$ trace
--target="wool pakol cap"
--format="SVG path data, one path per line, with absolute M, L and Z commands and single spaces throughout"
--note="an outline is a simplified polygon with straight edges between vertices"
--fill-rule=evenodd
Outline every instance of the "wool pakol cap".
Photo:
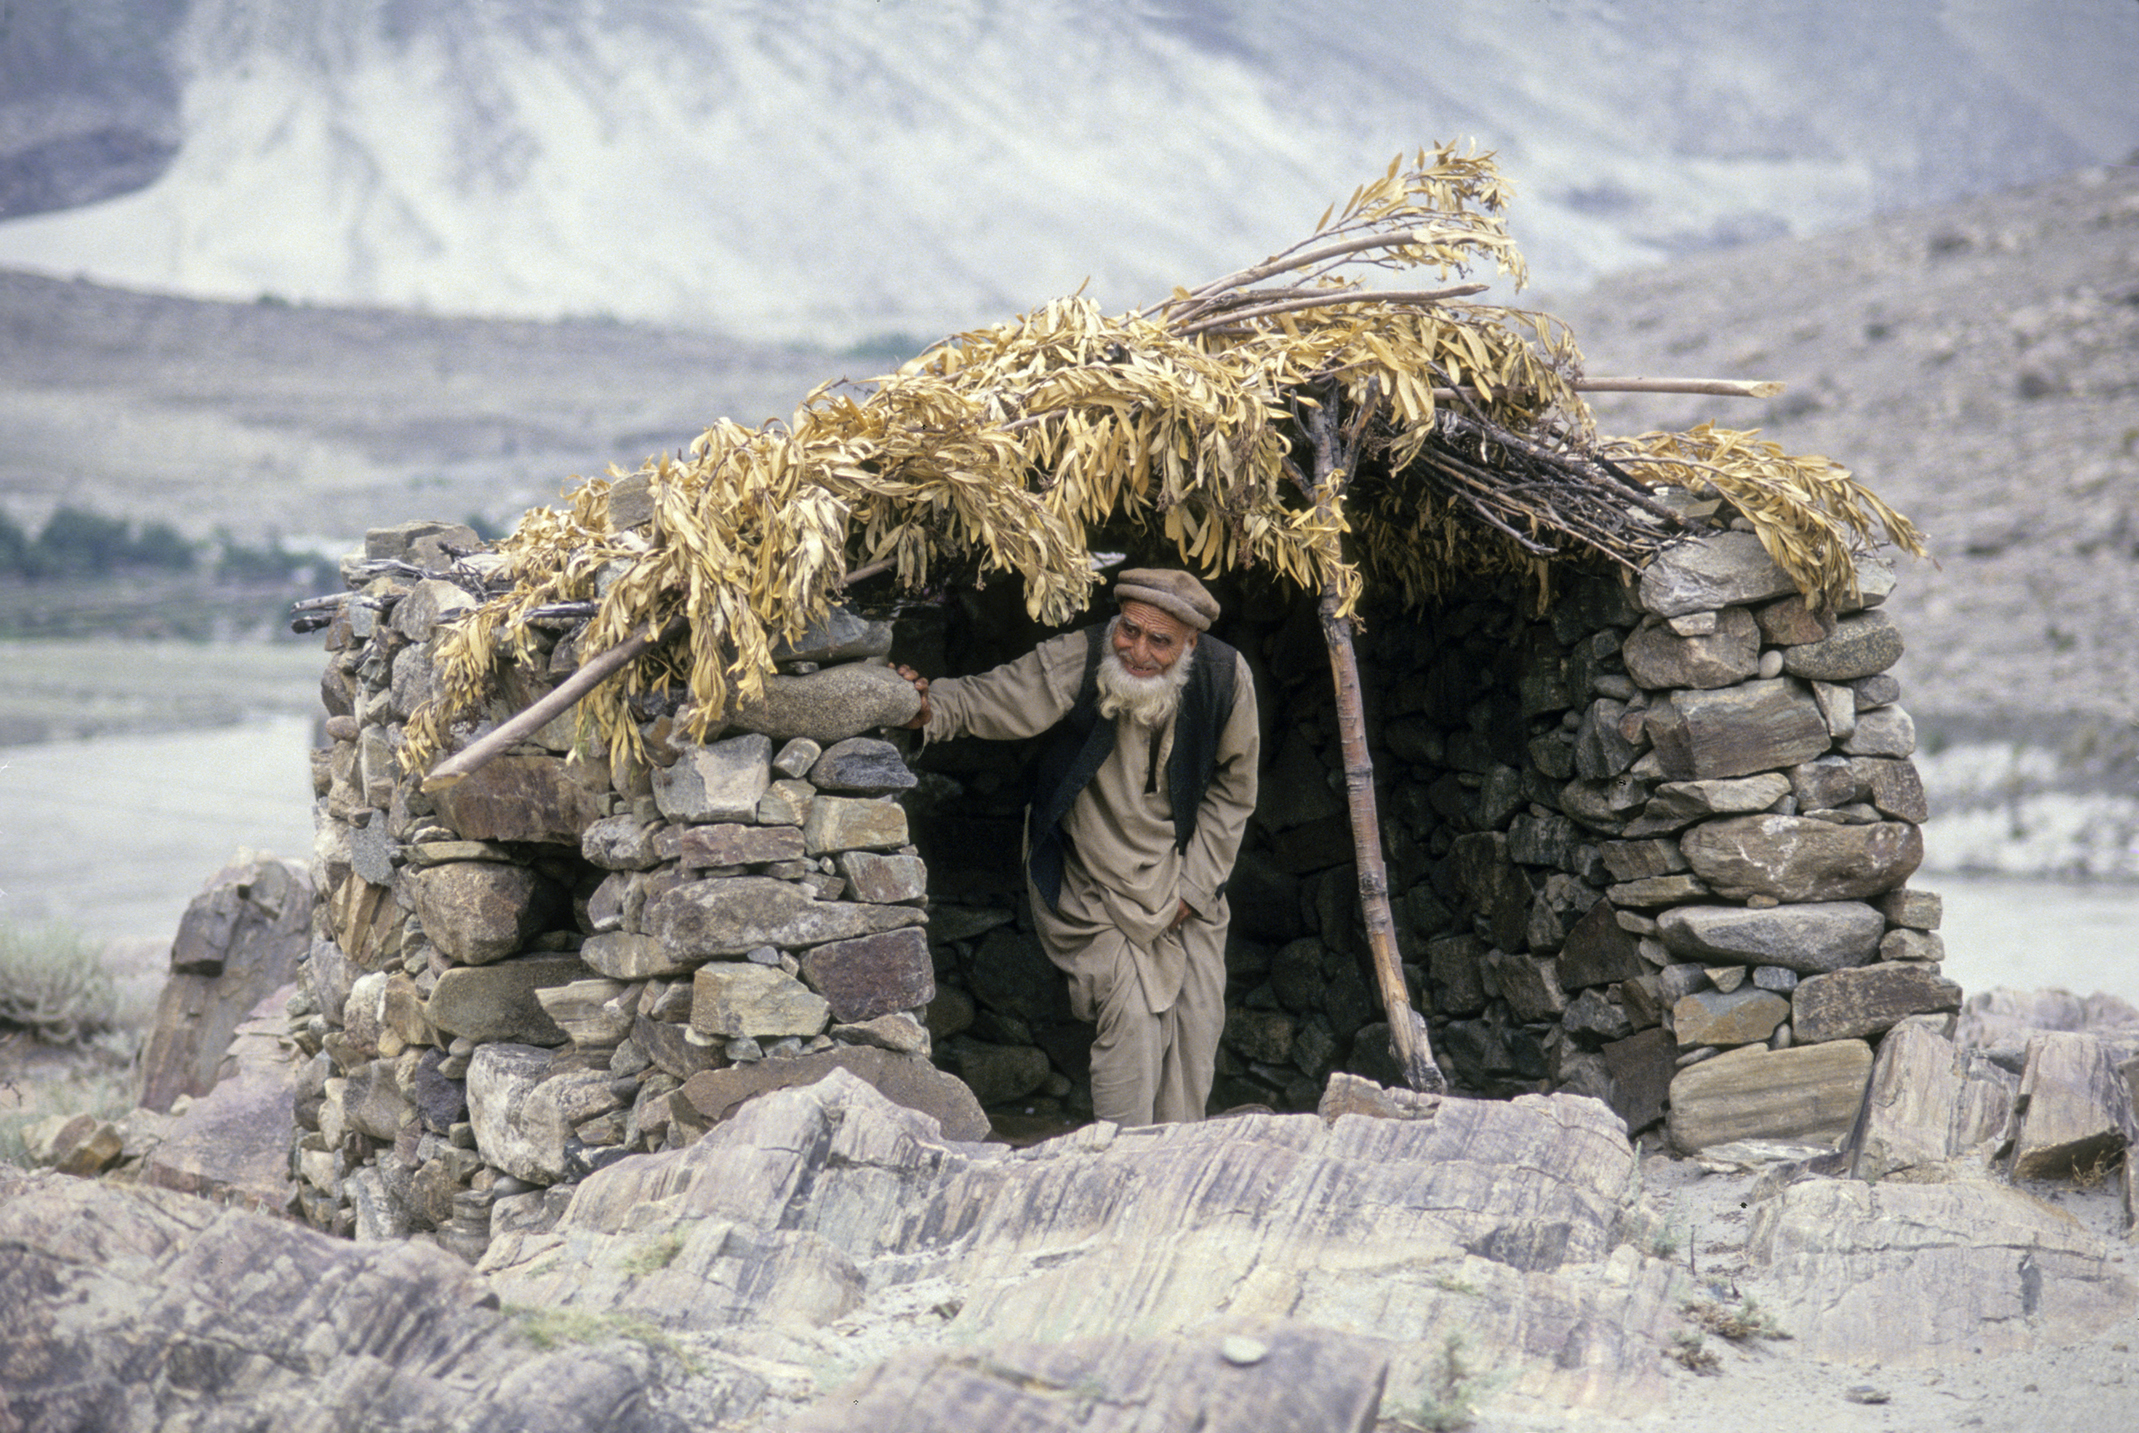
M 1117 604 L 1128 601 L 1140 602 L 1167 612 L 1198 632 L 1207 631 L 1220 612 L 1220 606 L 1199 581 L 1185 571 L 1157 569 L 1125 569 L 1117 577 L 1114 593 Z

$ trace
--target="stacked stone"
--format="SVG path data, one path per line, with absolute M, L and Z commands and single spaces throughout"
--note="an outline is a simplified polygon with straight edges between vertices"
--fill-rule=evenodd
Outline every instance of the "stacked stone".
M 1862 1092 L 1872 1037 L 1910 1013 L 1954 1008 L 1960 992 L 1938 974 L 1937 897 L 1899 889 L 1921 857 L 1922 790 L 1908 757 L 1914 734 L 1889 674 L 1901 642 L 1878 608 L 1892 575 L 1868 559 L 1859 568 L 1865 605 L 1841 616 L 1811 612 L 1751 533 L 1725 531 L 1665 553 L 1638 586 L 1562 570 L 1543 618 L 1524 618 L 1532 595 L 1504 582 L 1422 610 L 1370 609 L 1358 639 L 1388 874 L 1407 978 L 1458 1087 L 1492 1095 L 1565 1087 L 1604 1097 L 1638 1130 L 1663 1118 L 1668 1095 L 1691 1107 L 1808 1103 L 1829 1123 Z M 1227 1019 L 1214 1104 L 1311 1109 L 1333 1069 L 1396 1080 L 1371 983 L 1325 648 L 1311 600 L 1229 590 L 1218 632 L 1256 668 L 1266 723 L 1261 795 L 1233 881 Z M 920 759 L 930 791 L 918 831 L 936 890 L 938 1001 L 929 1014 L 944 1056 L 989 1096 L 1074 1116 L 1082 1110 L 1082 1041 L 1032 936 L 1016 862 L 1020 751 L 956 742 Z M 1015 654 L 1032 634 L 969 603 L 953 652 L 916 639 L 914 651 L 969 671 Z
M 1673 547 L 1630 589 L 1582 579 L 1561 588 L 1549 623 L 1505 623 L 1512 659 L 1482 670 L 1463 731 L 1437 734 L 1456 781 L 1431 771 L 1430 728 L 1410 738 L 1416 760 L 1393 803 L 1414 837 L 1447 854 L 1430 875 L 1457 918 L 1448 934 L 1414 928 L 1428 973 L 1438 1050 L 1468 1087 L 1508 1092 L 1535 1078 L 1606 1099 L 1638 1130 L 1673 1108 L 1673 1136 L 1698 1143 L 1738 1120 L 1737 1134 L 1837 1133 L 1854 1111 L 1871 1061 L 1869 1040 L 1911 1013 L 1955 1009 L 1961 992 L 1938 974 L 1937 897 L 1899 889 L 1922 858 L 1923 792 L 1909 759 L 1914 732 L 1888 674 L 1902 642 L 1876 606 L 1892 585 L 1883 565 L 1859 562 L 1864 605 L 1839 617 L 1811 612 L 1750 532 L 1732 531 Z M 1425 781 L 1430 815 L 1404 791 Z
M 1870 1042 L 1910 1014 L 1957 1010 L 1962 992 L 1939 973 L 1938 898 L 1901 888 L 1923 858 L 1924 791 L 1911 760 L 1915 733 L 1890 672 L 1903 640 L 1877 606 L 1893 586 L 1884 564 L 1858 559 L 1859 602 L 1838 615 L 1811 610 L 1750 531 L 1732 531 L 1669 549 L 1642 574 L 1639 625 L 1588 639 L 1592 653 L 1616 645 L 1620 682 L 1594 677 L 1573 737 L 1575 777 L 1562 794 L 1562 810 L 1600 837 L 1613 922 L 1634 937 L 1643 972 L 1623 960 L 1618 1006 L 1654 1015 L 1673 1041 L 1606 1045 L 1597 1059 L 1563 1065 L 1561 1083 L 1601 1089 L 1625 1110 L 1634 1106 L 1621 1081 L 1639 1082 L 1645 1106 L 1671 1058 L 1672 1137 L 1688 1148 L 1742 1133 L 1839 1133 L 1853 1115 L 1872 1061 Z M 1791 1101 L 1811 1113 L 1789 1130 Z
M 627 1154 L 688 1144 L 752 1092 L 817 1077 L 838 1063 L 972 1139 L 986 1129 L 969 1095 L 927 1064 L 928 1035 L 918 1015 L 934 996 L 926 934 L 926 880 L 897 798 L 915 779 L 891 743 L 854 734 L 909 717 L 918 698 L 882 661 L 890 628 L 842 616 L 787 650 L 765 698 L 730 716 L 730 735 L 699 744 L 681 738 L 674 693 L 635 706 L 649 760 L 611 762 L 580 747 L 570 714 L 435 796 L 400 765 L 404 722 L 435 691 L 438 624 L 479 601 L 489 565 L 470 530 L 413 524 L 369 534 L 365 556 L 344 564 L 353 590 L 327 630 L 328 748 L 316 756 L 318 901 L 298 1035 L 310 1055 L 297 1098 L 297 1207 L 312 1224 L 365 1237 L 422 1231 L 473 1258 L 498 1217 L 526 1223 L 561 1205 L 560 1187 Z M 496 718 L 523 708 L 577 665 L 571 625 L 539 641 L 538 660 L 512 668 Z

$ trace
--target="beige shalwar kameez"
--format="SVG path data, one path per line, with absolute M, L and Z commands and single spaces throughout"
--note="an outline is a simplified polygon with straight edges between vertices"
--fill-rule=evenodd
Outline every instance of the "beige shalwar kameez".
M 1165 773 L 1175 730 L 1171 717 L 1158 729 L 1117 716 L 1114 749 L 1063 819 L 1068 845 L 1058 907 L 1051 910 L 1035 893 L 1031 903 L 1044 950 L 1068 976 L 1072 1012 L 1099 1025 L 1092 1051 L 1092 1096 L 1097 1117 L 1127 1126 L 1202 1119 L 1213 1077 L 1216 1050 L 1224 1021 L 1224 949 L 1230 912 L 1223 891 L 1256 799 L 1259 734 L 1253 683 L 1245 661 L 1236 656 L 1233 709 L 1218 743 L 1215 765 L 1187 851 L 1178 851 Z M 1089 639 L 1074 631 L 1049 640 L 1024 657 L 976 676 L 939 680 L 929 684 L 929 741 L 968 735 L 1017 740 L 1049 731 L 1071 711 L 1082 681 Z M 1192 912 L 1180 925 L 1171 925 L 1182 901 Z

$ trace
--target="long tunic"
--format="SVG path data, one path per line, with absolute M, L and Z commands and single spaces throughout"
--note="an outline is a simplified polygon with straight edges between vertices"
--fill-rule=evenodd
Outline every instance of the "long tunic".
M 1178 850 L 1165 772 L 1175 733 L 1172 717 L 1157 729 L 1117 716 L 1115 747 L 1063 819 L 1068 842 L 1062 888 L 1054 911 L 1035 899 L 1035 917 L 1046 953 L 1071 976 L 1071 1002 L 1081 1018 L 1091 1018 L 1114 975 L 1118 954 L 1108 937 L 1118 932 L 1132 950 L 1146 1011 L 1166 1012 L 1180 995 L 1187 960 L 1222 963 L 1228 910 L 1222 893 L 1256 800 L 1259 734 L 1253 680 L 1244 660 L 1236 656 L 1233 709 L 1218 742 L 1215 764 L 1187 850 Z M 1050 639 L 1025 656 L 985 673 L 930 683 L 929 741 L 969 734 L 988 739 L 1020 739 L 1046 732 L 1067 716 L 1079 693 L 1088 649 L 1085 635 L 1073 632 Z M 1170 934 L 1181 901 L 1196 915 Z

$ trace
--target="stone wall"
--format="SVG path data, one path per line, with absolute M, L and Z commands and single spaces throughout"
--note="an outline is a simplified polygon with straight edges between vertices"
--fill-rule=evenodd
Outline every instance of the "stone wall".
M 436 687 L 431 661 L 438 622 L 478 600 L 491 565 L 470 531 L 414 524 L 370 534 L 365 555 L 344 564 L 351 591 L 326 630 L 327 747 L 316 757 L 318 905 L 297 1015 L 308 1060 L 299 1082 L 295 1160 L 301 1214 L 317 1226 L 369 1236 L 425 1231 L 473 1258 L 486 1244 L 493 1220 L 543 1220 L 558 1202 L 544 1193 L 634 1152 L 686 1145 L 751 1094 L 847 1068 L 899 1101 L 935 1115 L 954 1138 L 981 1138 L 987 1122 L 965 1087 L 931 1067 L 921 1013 L 935 996 L 925 930 L 925 876 L 895 795 L 916 781 L 891 744 L 856 733 L 906 719 L 918 704 L 911 688 L 882 665 L 890 628 L 844 618 L 789 651 L 767 697 L 737 721 L 750 729 L 701 745 L 680 739 L 671 698 L 642 704 L 648 765 L 573 754 L 575 731 L 565 718 L 449 789 L 428 796 L 398 762 L 406 718 Z M 507 707 L 521 708 L 574 667 L 569 623 L 544 636 L 541 661 L 511 671 Z
M 413 524 L 372 534 L 326 635 L 329 748 L 319 752 L 315 930 L 297 1013 L 306 1052 L 293 1163 L 306 1219 L 348 1233 L 426 1232 L 472 1255 L 492 1231 L 553 1218 L 564 1188 L 625 1154 L 686 1145 L 753 1094 L 845 1068 L 966 1137 L 1038 1133 L 1089 1117 L 1088 1042 L 1033 935 L 1018 863 L 1025 746 L 876 734 L 915 709 L 886 654 L 936 675 L 984 669 L 1039 640 L 1010 591 L 959 591 L 890 625 L 843 616 L 784 656 L 767 696 L 702 747 L 678 738 L 677 692 L 637 703 L 649 764 L 577 755 L 568 719 L 433 797 L 398 766 L 403 722 L 432 691 L 436 625 L 479 599 L 493 564 L 468 531 Z M 1515 583 L 1481 584 L 1423 611 L 1369 608 L 1358 644 L 1405 975 L 1456 1087 L 1488 1096 L 1558 1088 L 1598 1095 L 1639 1132 L 1664 1120 L 1682 1147 L 1748 1134 L 1833 1138 L 1857 1111 L 1880 1034 L 1912 1014 L 1955 1009 L 1961 992 L 1938 975 L 1937 898 L 1904 889 L 1921 855 L 1922 798 L 1891 667 L 1901 641 L 1876 608 L 1892 577 L 1862 563 L 1866 607 L 1838 618 L 1810 613 L 1749 532 L 1727 532 L 1668 552 L 1639 582 L 1560 570 L 1544 607 Z M 1231 583 L 1219 629 L 1255 670 L 1264 724 L 1263 792 L 1231 887 L 1228 1016 L 1213 1107 L 1313 1108 L 1333 1070 L 1394 1082 L 1359 913 L 1326 650 L 1310 601 Z M 494 719 L 525 705 L 575 667 L 574 624 L 561 618 L 509 681 Z
M 1956 1009 L 1961 992 L 1939 975 L 1938 898 L 1902 888 L 1921 858 L 1922 792 L 1909 758 L 1914 736 L 1889 669 L 1902 644 L 1877 607 L 1893 583 L 1882 564 L 1859 563 L 1865 607 L 1838 617 L 1811 614 L 1750 533 L 1736 531 L 1674 549 L 1639 582 L 1560 571 L 1541 617 L 1532 592 L 1505 581 L 1417 611 L 1369 607 L 1358 641 L 1385 849 L 1407 979 L 1457 1088 L 1491 1096 L 1562 1087 L 1603 1097 L 1639 1132 L 1675 1109 L 1673 1136 L 1703 1143 L 1718 1129 L 1828 1137 L 1848 1128 L 1880 1034 L 1908 1014 Z M 1213 1105 L 1312 1109 L 1332 1069 L 1395 1081 L 1360 919 L 1327 658 L 1311 600 L 1230 583 L 1216 633 L 1244 651 L 1256 672 L 1265 727 L 1261 799 L 1230 889 L 1229 1016 Z M 1088 1115 L 1083 1059 L 1091 1028 L 1075 1025 L 1032 935 L 1016 865 L 1024 748 L 956 741 L 919 754 L 920 787 L 907 798 L 930 877 L 939 995 L 928 1014 L 941 1062 L 1043 1123 Z M 902 657 L 931 672 L 977 671 L 1026 649 L 1039 635 L 1004 597 L 971 593 L 901 625 Z

